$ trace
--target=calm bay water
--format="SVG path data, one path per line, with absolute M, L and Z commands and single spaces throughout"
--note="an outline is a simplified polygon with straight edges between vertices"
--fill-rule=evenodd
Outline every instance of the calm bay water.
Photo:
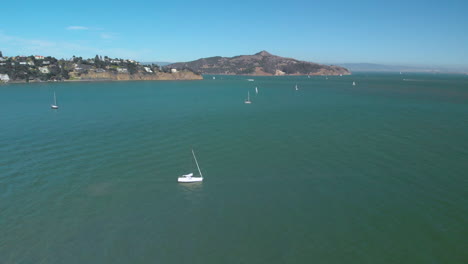
M 206 76 L 204 81 L 16 84 L 0 86 L 0 263 L 383 263 L 466 263 L 468 259 L 468 76 L 416 74 L 356 74 L 342 77 L 255 77 L 255 82 L 247 82 L 245 76 Z M 191 169 L 190 146 L 195 149 L 205 180 L 202 184 L 177 184 L 177 177 Z M 49 108 L 56 90 L 60 110 L 54 111 Z M 253 105 L 243 104 L 249 89 Z M 294 92 L 296 82 L 301 90 Z M 260 90 L 255 96 L 254 86 Z

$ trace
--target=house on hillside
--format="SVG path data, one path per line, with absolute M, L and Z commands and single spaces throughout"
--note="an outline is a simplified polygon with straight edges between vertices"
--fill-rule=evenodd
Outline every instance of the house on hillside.
M 9 75 L 7 74 L 0 74 L 0 81 L 7 82 L 11 81 L 10 80 Z
M 38 68 L 41 73 L 46 74 L 50 73 L 50 72 L 47 66 L 43 66 L 45 67 L 40 67 Z

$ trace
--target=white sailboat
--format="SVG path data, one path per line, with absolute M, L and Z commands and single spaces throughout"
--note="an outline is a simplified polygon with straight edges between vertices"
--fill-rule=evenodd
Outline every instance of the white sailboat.
M 295 90 L 298 91 L 299 90 L 297 84 L 295 86 Z
M 54 104 L 51 104 L 51 108 L 54 109 L 58 109 L 59 108 L 57 104 L 56 95 L 54 91 Z
M 212 79 L 215 80 L 215 76 L 213 76 Z
M 353 81 L 352 85 L 355 86 L 357 84 Z
M 186 174 L 179 177 L 178 178 L 178 182 L 183 183 L 199 182 L 203 181 L 203 176 L 198 163 L 193 149 L 192 148 L 192 153 L 200 175 L 199 177 L 193 177 L 193 173 Z
M 246 100 L 245 99 L 245 104 L 251 104 L 250 98 L 250 94 L 248 90 L 248 96 Z
M 256 94 L 258 94 L 258 89 L 259 88 L 255 87 Z

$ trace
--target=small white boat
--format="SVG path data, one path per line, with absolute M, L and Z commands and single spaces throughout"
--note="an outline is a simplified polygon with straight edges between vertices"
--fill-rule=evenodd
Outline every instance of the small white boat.
M 199 166 L 193 149 L 192 148 L 192 153 L 200 175 L 199 177 L 194 177 L 193 173 L 186 174 L 179 177 L 178 178 L 178 182 L 182 183 L 186 183 L 199 182 L 203 181 L 203 176 Z
M 258 94 L 258 89 L 259 88 L 255 87 L 256 94 Z
M 254 81 L 254 79 L 247 79 L 247 81 Z
M 357 84 L 353 81 L 352 85 L 355 86 Z
M 306 76 L 309 78 L 310 78 L 310 75 Z
M 214 81 L 216 79 L 214 75 L 212 78 Z
M 59 108 L 57 104 L 56 95 L 54 91 L 54 104 L 51 104 L 51 108 L 54 109 L 58 109 Z
M 248 90 L 248 96 L 246 100 L 245 99 L 245 104 L 251 104 L 250 98 L 250 94 Z
M 297 84 L 295 86 L 295 90 L 298 91 L 299 90 Z
M 342 75 L 343 74 L 340 74 L 340 78 Z

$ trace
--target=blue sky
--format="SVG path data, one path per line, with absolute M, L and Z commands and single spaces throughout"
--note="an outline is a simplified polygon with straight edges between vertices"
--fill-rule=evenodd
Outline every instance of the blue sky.
M 97 54 L 143 61 L 187 61 L 210 56 L 231 56 L 254 53 L 265 50 L 277 55 L 311 61 L 329 63 L 358 62 L 417 65 L 468 65 L 468 1 L 422 1 L 416 0 L 398 1 L 300 1 L 296 0 L 282 1 L 214 1 L 210 0 L 188 1 L 119 1 L 82 0 L 78 1 L 12 1 L 6 0 L 1 4 L 0 49 L 5 56 L 38 54 L 67 58 L 74 56 L 93 57 Z

